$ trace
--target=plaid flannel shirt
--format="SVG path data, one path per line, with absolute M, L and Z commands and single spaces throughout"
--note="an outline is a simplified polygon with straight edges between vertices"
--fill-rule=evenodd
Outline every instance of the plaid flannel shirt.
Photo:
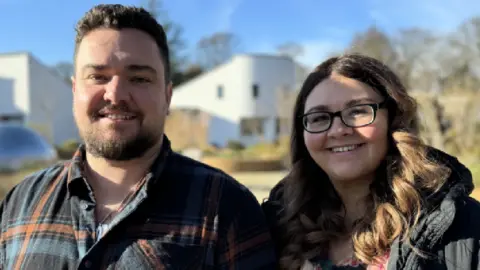
M 162 150 L 152 167 L 146 183 L 131 202 L 112 220 L 110 229 L 101 237 L 96 235 L 95 200 L 92 189 L 82 175 L 81 165 L 85 157 L 85 149 L 81 147 L 70 161 L 58 164 L 30 175 L 9 192 L 1 204 L 0 262 L 2 269 L 195 269 L 276 269 L 276 258 L 262 209 L 250 191 L 233 179 L 220 171 L 173 152 L 170 147 L 170 143 L 165 135 Z

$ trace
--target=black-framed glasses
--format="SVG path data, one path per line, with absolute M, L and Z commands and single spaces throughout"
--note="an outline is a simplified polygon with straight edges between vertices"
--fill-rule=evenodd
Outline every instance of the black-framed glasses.
M 310 133 L 319 133 L 327 131 L 331 128 L 334 118 L 338 116 L 345 126 L 354 128 L 366 126 L 371 124 L 376 120 L 377 111 L 381 108 L 385 107 L 386 102 L 384 101 L 380 103 L 364 104 L 355 105 L 336 112 L 320 111 L 315 111 L 304 114 L 301 118 L 304 129 Z

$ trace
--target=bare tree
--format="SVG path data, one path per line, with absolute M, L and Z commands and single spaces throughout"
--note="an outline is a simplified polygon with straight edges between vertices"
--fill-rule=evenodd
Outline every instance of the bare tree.
M 207 69 L 211 69 L 229 60 L 233 55 L 239 44 L 239 40 L 235 34 L 228 32 L 218 32 L 208 36 L 204 37 L 197 42 L 197 49 L 198 61 L 203 67 Z
M 449 57 L 445 58 L 443 62 L 446 69 L 445 75 L 442 79 L 442 86 L 450 92 L 467 91 L 478 91 L 480 87 L 480 17 L 474 17 L 461 24 L 456 32 L 447 37 L 447 43 L 450 48 Z
M 480 133 L 480 90 L 480 16 L 468 20 L 459 26 L 456 32 L 446 35 L 437 35 L 427 30 L 414 28 L 400 30 L 396 35 L 388 36 L 375 27 L 371 27 L 365 32 L 356 34 L 346 52 L 357 52 L 371 56 L 389 65 L 399 75 L 415 97 L 419 104 L 421 135 L 428 144 L 463 157 L 467 155 L 479 155 Z M 432 93 L 433 88 L 440 92 Z
M 480 136 L 478 135 L 480 132 L 480 108 L 477 103 L 480 99 L 480 93 L 462 93 L 461 95 L 457 92 L 455 93 L 450 93 L 445 95 L 446 102 L 450 108 L 450 114 L 449 116 L 451 120 L 452 126 L 446 135 L 446 143 L 448 143 L 449 151 L 458 153 L 463 156 L 476 156 L 480 155 L 480 149 L 478 146 L 480 142 Z
M 371 26 L 366 32 L 356 34 L 353 38 L 350 45 L 346 50 L 347 53 L 360 53 L 374 58 L 381 61 L 391 67 L 394 68 L 397 61 L 397 54 L 393 46 L 392 42 L 388 36 L 375 26 Z
M 167 12 L 163 9 L 161 0 L 146 0 L 146 9 L 161 23 L 163 28 L 166 33 L 169 47 L 170 51 L 170 60 L 172 80 L 174 85 L 177 85 L 183 82 L 183 78 L 181 70 L 184 66 L 186 62 L 186 57 L 181 53 L 186 47 L 185 41 L 182 38 L 183 30 L 181 26 L 172 21 L 169 17 Z
M 412 28 L 399 31 L 399 33 L 393 38 L 394 46 L 397 52 L 397 62 L 395 66 L 396 71 L 408 88 L 423 91 L 430 91 L 438 80 L 438 59 L 437 57 L 439 52 L 436 48 L 437 38 L 429 31 L 418 28 Z
M 188 81 L 198 76 L 203 73 L 203 68 L 199 65 L 195 64 L 191 64 L 193 65 L 188 66 L 183 73 L 184 79 L 186 81 Z
M 300 44 L 293 42 L 289 42 L 281 44 L 277 47 L 277 51 L 279 55 L 287 56 L 292 58 L 293 59 L 297 59 L 304 54 L 304 48 Z
M 425 142 L 434 147 L 441 149 L 445 149 L 445 145 L 448 128 L 444 114 L 444 107 L 440 103 L 437 97 L 431 93 L 417 91 L 412 93 L 418 102 L 419 108 L 419 126 L 421 131 L 421 135 Z

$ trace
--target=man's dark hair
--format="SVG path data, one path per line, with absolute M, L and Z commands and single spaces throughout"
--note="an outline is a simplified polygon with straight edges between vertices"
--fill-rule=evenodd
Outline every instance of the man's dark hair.
M 127 28 L 137 29 L 146 33 L 152 37 L 156 42 L 164 62 L 165 70 L 165 80 L 167 84 L 170 80 L 170 64 L 168 44 L 166 34 L 163 28 L 151 14 L 142 7 L 126 6 L 118 4 L 101 4 L 93 7 L 80 19 L 76 26 L 75 51 L 75 60 L 77 54 L 79 45 L 84 37 L 90 32 L 97 29 L 103 28 L 119 30 Z

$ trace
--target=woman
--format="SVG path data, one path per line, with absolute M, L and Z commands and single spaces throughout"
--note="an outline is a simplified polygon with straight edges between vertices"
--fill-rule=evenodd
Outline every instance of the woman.
M 468 196 L 473 188 L 471 172 L 455 158 L 423 144 L 417 134 L 417 128 L 415 124 L 416 104 L 396 75 L 387 67 L 375 59 L 359 55 L 345 55 L 327 60 L 316 68 L 305 81 L 296 101 L 291 142 L 292 171 L 271 191 L 269 199 L 262 204 L 272 225 L 272 235 L 276 240 L 281 269 L 479 269 L 480 204 Z

